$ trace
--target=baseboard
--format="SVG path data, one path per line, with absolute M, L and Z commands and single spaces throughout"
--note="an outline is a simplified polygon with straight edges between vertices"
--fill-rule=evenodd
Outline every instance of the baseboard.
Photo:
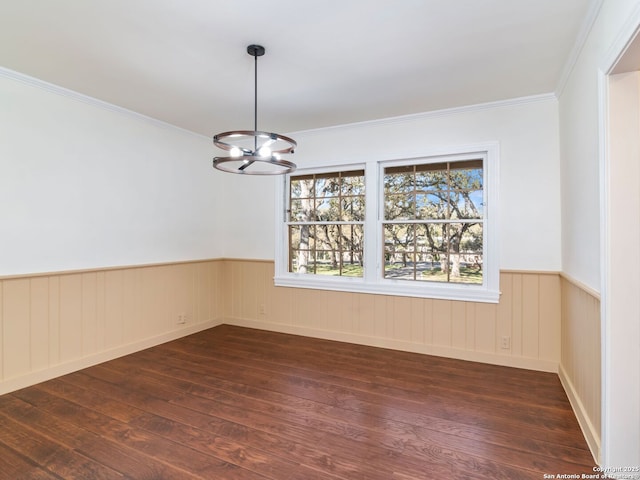
M 325 339 L 370 346 L 457 359 L 510 367 L 556 373 L 559 367 L 556 362 L 541 360 L 532 358 L 501 355 L 493 353 L 472 351 L 454 348 L 420 344 L 398 340 L 346 333 L 285 324 L 280 324 L 247 319 L 227 317 L 223 319 L 223 323 L 238 326 Z
M 91 355 L 55 365 L 50 367 L 0 382 L 0 395 L 14 391 L 86 368 L 136 352 L 217 326 L 224 322 L 219 319 L 215 319 L 174 330 L 138 341 L 99 352 Z
M 560 365 L 558 374 L 561 382 L 568 397 L 570 403 L 573 409 L 588 446 L 596 463 L 600 465 L 601 447 L 601 440 L 596 429 L 592 423 L 582 402 L 573 384 L 566 373 L 562 365 Z

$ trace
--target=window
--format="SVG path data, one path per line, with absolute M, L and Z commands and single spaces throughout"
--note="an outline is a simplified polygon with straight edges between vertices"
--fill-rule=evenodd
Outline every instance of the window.
M 482 148 L 405 160 L 372 160 L 361 164 L 311 169 L 287 175 L 280 188 L 276 245 L 276 285 L 434 298 L 497 302 L 499 271 L 497 257 L 497 146 L 491 144 Z
M 427 282 L 452 282 L 482 284 L 483 244 L 483 159 L 474 159 L 465 161 L 434 163 L 422 163 L 403 166 L 384 167 L 383 188 L 384 218 L 382 225 L 384 232 L 384 277 Z
M 289 249 L 288 262 L 289 266 L 288 271 L 293 273 L 362 277 L 363 273 L 363 262 L 365 206 L 364 170 L 344 171 L 319 174 L 293 175 L 289 179 L 288 240 Z

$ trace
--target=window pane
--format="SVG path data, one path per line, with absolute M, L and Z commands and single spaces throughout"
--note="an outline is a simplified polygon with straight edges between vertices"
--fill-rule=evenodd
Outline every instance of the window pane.
M 363 273 L 364 230 L 363 225 L 340 225 L 340 247 L 341 253 L 342 275 L 347 276 L 354 276 L 361 277 Z
M 478 218 L 482 218 L 484 215 L 484 205 L 483 190 L 469 191 L 469 197 L 471 201 L 475 207 L 478 213 Z
M 385 196 L 385 220 L 408 220 L 415 219 L 415 197 L 412 192 L 411 194 L 390 194 Z
M 337 249 L 337 225 L 325 225 L 316 225 L 315 230 L 316 250 L 333 250 Z
M 347 172 L 343 174 L 342 183 L 342 187 L 341 191 L 343 195 L 364 195 L 364 171 L 358 171 L 356 172 Z
M 482 255 L 483 251 L 482 238 L 482 224 L 459 224 L 454 223 L 449 225 L 447 230 L 449 247 L 449 281 L 460 283 L 482 283 Z
M 416 245 L 415 241 L 416 229 L 416 225 L 412 224 L 394 224 L 385 226 L 385 242 L 384 259 L 385 263 L 384 278 L 410 279 L 415 279 L 416 258 Z
M 420 193 L 416 195 L 416 219 L 445 219 L 449 218 L 449 205 L 447 193 L 437 191 L 433 193 Z
M 415 226 L 416 230 L 416 243 L 418 251 L 432 256 L 446 251 L 446 224 L 421 224 Z
M 395 254 L 385 255 L 385 263 L 384 278 L 390 278 L 411 280 L 415 280 L 415 255 L 412 253 L 400 253 L 396 252 Z
M 337 176 L 329 177 L 317 178 L 315 184 L 315 193 L 316 197 L 326 197 L 337 196 L 340 192 L 340 178 L 336 175 Z
M 416 243 L 418 247 L 417 267 L 416 280 L 424 281 L 447 282 L 446 267 L 446 263 L 448 258 L 447 251 L 447 224 L 424 224 L 416 226 Z
M 313 188 L 314 182 L 313 178 L 307 178 L 306 176 L 299 179 L 292 178 L 290 184 L 290 192 L 291 198 L 309 198 L 313 196 Z
M 293 225 L 289 226 L 290 246 L 293 249 L 315 249 L 315 226 L 311 225 Z
M 365 208 L 364 197 L 358 196 L 352 197 L 343 197 L 341 200 L 341 216 L 339 220 L 344 221 L 363 221 L 365 214 Z
M 314 252 L 310 252 L 307 266 L 304 270 L 299 273 L 301 273 L 316 274 L 317 272 L 318 264 L 317 266 L 316 253 Z
M 401 172 L 391 173 L 385 173 L 384 178 L 384 189 L 385 193 L 395 193 L 412 192 L 414 189 L 414 180 L 415 176 L 413 171 L 413 167 L 400 167 Z M 397 171 L 396 167 L 391 169 L 385 169 L 385 172 L 389 172 L 389 170 Z
M 457 162 L 451 163 L 450 172 L 450 181 L 452 189 L 478 190 L 483 188 L 483 178 L 482 163 L 481 159 L 476 161 L 462 162 Z
M 413 252 L 414 250 L 415 225 L 411 224 L 393 224 L 385 226 L 385 252 L 391 255 L 395 255 L 396 253 Z
M 315 262 L 313 258 L 313 252 L 306 250 L 291 250 L 291 271 L 295 273 L 300 273 L 304 274 L 309 273 L 315 273 Z
M 416 175 L 416 189 L 424 191 L 439 190 L 447 190 L 447 173 L 446 164 L 438 164 L 433 166 L 434 170 L 419 171 Z
M 340 225 L 340 249 L 346 251 L 354 250 L 359 251 L 363 250 L 364 230 L 363 225 Z
M 315 220 L 320 221 L 337 221 L 340 219 L 339 200 L 338 198 L 317 198 L 316 201 L 315 216 L 316 216 Z
M 290 203 L 290 221 L 310 221 L 314 220 L 313 215 L 313 204 L 312 200 L 308 199 L 292 199 Z
M 362 255 L 358 255 L 359 261 L 355 262 L 351 262 L 346 259 L 343 261 L 342 276 L 355 277 L 363 277 L 363 270 Z
M 338 259 L 335 254 L 335 251 L 331 250 L 320 250 L 315 252 L 316 262 L 316 273 L 320 274 L 329 275 L 335 275 L 339 274 L 339 264 Z
M 482 191 L 456 191 L 450 193 L 451 219 L 478 219 L 483 217 Z

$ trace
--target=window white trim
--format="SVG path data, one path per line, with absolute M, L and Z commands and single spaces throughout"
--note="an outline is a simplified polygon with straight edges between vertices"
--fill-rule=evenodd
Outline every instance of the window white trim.
M 372 159 L 365 162 L 365 234 L 364 273 L 362 278 L 346 277 L 327 277 L 315 275 L 293 273 L 288 271 L 287 209 L 288 205 L 288 175 L 277 183 L 276 192 L 275 285 L 279 286 L 428 298 L 497 303 L 499 299 L 499 254 L 498 243 L 499 146 L 497 142 L 436 149 L 412 158 L 390 159 Z M 484 160 L 483 170 L 484 180 L 484 227 L 487 233 L 483 247 L 483 285 L 477 285 L 412 281 L 381 278 L 381 264 L 383 244 L 381 230 L 381 193 L 382 171 L 385 165 L 391 165 L 451 161 L 481 156 Z M 295 174 L 347 170 L 364 167 L 361 161 L 317 168 L 299 169 Z

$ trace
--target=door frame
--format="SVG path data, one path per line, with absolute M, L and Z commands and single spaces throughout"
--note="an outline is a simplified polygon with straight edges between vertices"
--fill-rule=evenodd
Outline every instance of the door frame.
M 616 132 L 611 129 L 612 115 L 611 88 L 618 88 L 612 81 L 612 76 L 620 72 L 615 69 L 630 59 L 628 55 L 640 55 L 640 49 L 635 50 L 640 43 L 640 8 L 636 8 L 634 14 L 630 17 L 600 64 L 599 74 L 599 115 L 600 211 L 601 287 L 602 411 L 601 454 L 600 463 L 602 468 L 620 468 L 640 465 L 640 377 L 640 315 L 621 315 L 621 312 L 629 311 L 635 313 L 639 312 L 640 288 L 632 296 L 626 295 L 620 285 L 628 281 L 618 273 L 625 266 L 615 253 L 630 243 L 615 235 L 619 220 L 614 212 L 620 201 L 615 194 L 616 180 L 611 169 L 615 162 L 628 160 L 628 155 L 619 155 L 617 148 L 612 155 L 612 146 L 616 145 Z M 640 234 L 636 234 L 635 244 L 640 252 Z M 628 282 L 640 283 L 640 271 L 637 276 Z M 640 187 L 640 175 L 634 180 Z M 636 131 L 640 145 L 640 128 Z M 636 102 L 637 109 L 640 114 L 640 102 Z M 636 219 L 640 231 L 640 216 Z

